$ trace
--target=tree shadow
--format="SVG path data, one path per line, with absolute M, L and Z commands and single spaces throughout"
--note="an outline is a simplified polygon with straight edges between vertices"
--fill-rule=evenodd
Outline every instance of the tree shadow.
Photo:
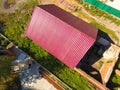
M 6 83 L 7 88 L 5 89 L 8 90 L 21 90 L 21 86 L 19 76 L 18 76 L 16 77 L 15 77 L 13 81 L 10 81 Z
M 99 69 L 100 68 L 99 65 L 97 65 L 100 63 L 98 63 L 103 56 L 103 54 L 111 45 L 109 44 L 113 43 L 114 45 L 114 41 L 110 38 L 108 34 L 100 30 L 98 30 L 98 33 L 97 38 L 95 42 L 92 46 L 83 57 L 77 66 L 77 67 L 82 69 L 83 70 L 88 74 L 98 80 L 98 81 L 102 83 L 102 79 L 101 76 Z M 97 62 L 98 64 L 96 64 Z
M 38 64 L 34 62 L 31 67 L 23 67 L 20 72 L 21 85 L 24 90 L 34 90 L 32 86 L 31 88 L 31 83 L 36 83 L 37 81 L 38 80 L 42 78 L 40 74 L 39 73 L 39 65 Z
M 0 22 L 0 33 L 4 32 L 3 31 L 4 25 L 5 27 L 5 22 L 1 21 Z
M 59 60 L 52 55 L 50 54 L 49 54 L 45 57 L 43 57 L 39 59 L 37 59 L 37 62 L 44 66 L 46 68 L 51 72 L 54 74 L 60 70 L 62 70 L 65 66 L 65 64 L 64 64 Z M 53 67 L 54 65 L 54 69 Z
M 99 71 L 91 66 L 86 64 L 87 63 L 82 63 L 82 65 L 78 66 L 76 67 L 78 67 L 84 71 L 88 74 L 96 79 L 100 82 L 102 83 L 102 81 L 101 76 Z

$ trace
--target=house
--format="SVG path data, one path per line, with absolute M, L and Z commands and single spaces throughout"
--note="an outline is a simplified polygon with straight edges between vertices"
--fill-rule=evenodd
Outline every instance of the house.
M 31 39 L 38 44 L 57 58 L 62 62 L 71 68 L 75 68 L 79 62 L 83 57 L 90 47 L 92 46 L 96 39 L 98 29 L 91 25 L 76 17 L 58 7 L 54 5 L 43 5 L 35 7 L 33 14 L 26 31 L 25 34 Z
M 106 50 L 111 46 L 110 42 L 109 42 L 102 38 L 98 38 L 98 29 L 82 20 L 76 17 L 60 8 L 54 5 L 42 5 L 40 6 L 36 6 L 33 12 L 33 14 L 25 32 L 26 36 L 27 36 L 42 47 L 69 67 L 75 70 L 87 78 L 91 82 L 100 89 L 102 90 L 106 90 L 107 88 L 96 80 L 84 72 L 80 70 L 79 70 L 75 68 L 81 64 L 83 66 L 88 64 L 89 61 L 89 66 L 92 66 L 92 64 L 91 64 L 94 59 L 96 53 L 97 53 L 101 56 L 105 50 Z M 87 53 L 88 55 L 89 51 L 91 51 L 90 53 L 93 54 L 93 56 L 92 56 L 89 54 L 90 59 L 86 59 L 86 55 Z M 94 45 L 101 47 L 97 49 L 91 49 L 94 48 Z M 111 75 L 112 70 L 109 71 L 111 72 L 104 75 L 104 76 L 109 75 L 107 76 Z M 108 77 L 106 81 L 103 80 L 106 79 L 102 77 L 102 82 L 106 82 L 107 81 L 109 77 Z M 88 66 L 85 67 L 89 70 L 89 68 Z M 93 60 L 90 60 L 91 56 Z M 108 69 L 106 70 L 109 70 L 109 66 Z M 116 51 L 118 52 L 117 54 L 120 52 Z M 97 45 L 96 43 L 97 41 Z M 95 54 L 94 52 L 95 50 Z

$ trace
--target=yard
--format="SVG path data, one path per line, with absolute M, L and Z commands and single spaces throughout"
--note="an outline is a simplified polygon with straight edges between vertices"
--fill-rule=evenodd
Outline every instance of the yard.
M 20 48 L 26 52 L 34 58 L 41 64 L 58 77 L 64 82 L 72 88 L 72 89 L 77 90 L 81 89 L 82 90 L 94 90 L 94 86 L 93 88 L 90 84 L 89 86 L 88 80 L 76 72 L 67 67 L 51 55 L 36 44 L 27 38 L 26 37 L 24 38 L 21 37 L 21 34 L 23 34 L 27 24 L 30 19 L 32 13 L 33 7 L 37 5 L 38 4 L 36 0 L 29 0 L 29 2 L 25 3 L 20 5 L 20 9 L 15 12 L 16 13 L 6 14 L 1 14 L 0 17 L 0 22 L 4 23 L 3 24 L 3 34 L 9 38 L 12 41 Z M 95 23 L 91 23 L 94 25 L 107 32 L 108 30 L 104 27 Z M 16 87 L 15 82 L 13 85 L 14 78 L 12 78 L 11 82 L 12 82 L 11 86 L 15 86 L 15 88 L 18 88 L 20 86 Z M 116 39 L 113 32 L 108 32 L 112 37 Z M 5 88 L 9 87 L 5 83 L 1 85 L 4 86 L 5 84 Z M 15 75 L 15 78 L 17 78 L 17 75 Z M 11 75 L 6 74 L 9 76 Z M 14 76 L 13 74 L 12 77 Z M 17 80 L 19 79 L 14 79 Z M 16 89 L 11 89 L 14 90 Z

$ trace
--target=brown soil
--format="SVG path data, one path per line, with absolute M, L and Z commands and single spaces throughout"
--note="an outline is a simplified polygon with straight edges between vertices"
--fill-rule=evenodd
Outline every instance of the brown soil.
M 7 9 L 11 8 L 14 4 L 15 6 L 15 1 L 11 3 L 9 2 L 7 1 L 9 0 L 6 0 L 4 4 L 4 8 Z

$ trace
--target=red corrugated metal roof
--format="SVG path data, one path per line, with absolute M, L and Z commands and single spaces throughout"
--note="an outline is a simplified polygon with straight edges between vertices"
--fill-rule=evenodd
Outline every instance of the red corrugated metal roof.
M 49 52 L 56 57 L 65 64 L 70 67 L 73 68 L 76 66 L 88 50 L 92 45 L 96 39 L 97 33 L 97 28 L 94 27 L 83 21 L 79 19 L 67 12 L 54 5 L 44 5 L 37 7 L 34 10 L 33 14 L 26 31 L 26 35 L 35 42 L 37 43 Z

